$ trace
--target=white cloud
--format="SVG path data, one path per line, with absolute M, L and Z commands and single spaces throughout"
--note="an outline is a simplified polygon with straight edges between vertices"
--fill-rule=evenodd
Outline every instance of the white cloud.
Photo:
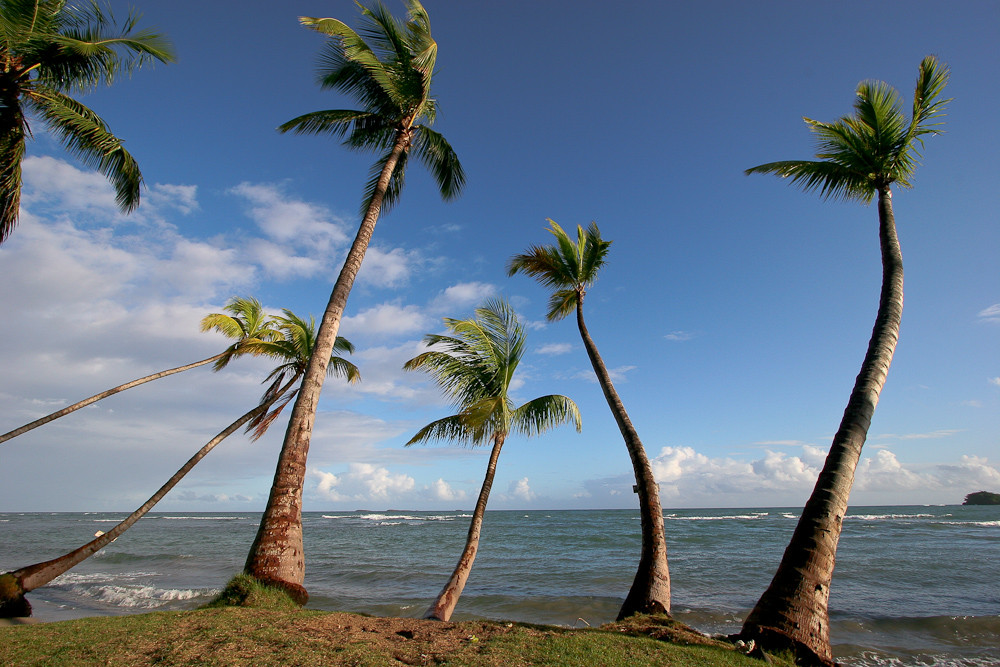
M 22 207 L 33 207 L 37 205 L 54 204 L 64 211 L 85 211 L 116 219 L 122 218 L 115 200 L 115 192 L 107 178 L 98 172 L 80 169 L 64 160 L 46 156 L 27 156 L 22 162 L 22 170 L 24 186 L 22 193 Z
M 190 185 L 158 184 L 152 186 L 143 200 L 158 209 L 172 208 L 185 215 L 192 213 L 200 208 L 197 198 L 197 186 Z
M 526 477 L 513 481 L 509 483 L 507 494 L 509 498 L 525 501 L 526 502 L 534 500 L 537 496 L 531 489 L 529 483 L 529 479 Z
M 439 478 L 426 488 L 428 494 L 431 499 L 439 501 L 462 501 L 468 496 L 464 490 L 454 490 L 443 478 Z
M 394 336 L 411 334 L 426 331 L 431 325 L 431 320 L 416 305 L 401 306 L 394 303 L 384 303 L 361 311 L 356 315 L 344 318 L 341 331 L 343 336 L 359 338 L 374 336 Z
M 318 480 L 316 490 L 321 498 L 336 502 L 352 501 L 361 503 L 372 502 L 384 503 L 400 499 L 414 489 L 415 483 L 413 478 L 405 474 L 392 474 L 387 468 L 366 463 L 351 463 L 347 472 L 338 475 L 317 469 L 310 470 L 310 474 Z
M 984 309 L 978 313 L 978 317 L 990 322 L 1000 322 L 1000 302 Z
M 627 381 L 626 374 L 638 367 L 631 365 L 626 365 L 613 368 L 609 368 L 608 373 L 612 381 L 618 383 L 623 383 Z M 597 376 L 592 369 L 578 371 L 571 377 L 595 383 L 598 382 Z
M 378 287 L 394 287 L 404 283 L 409 279 L 411 272 L 411 265 L 420 261 L 420 254 L 415 251 L 405 251 L 399 247 L 387 251 L 377 246 L 370 246 L 366 251 L 365 257 L 357 280 Z
M 327 252 L 332 247 L 343 245 L 349 240 L 343 229 L 344 223 L 324 208 L 307 202 L 287 197 L 276 185 L 244 183 L 231 189 L 232 193 L 243 197 L 250 205 L 248 213 L 265 235 L 276 242 L 313 247 L 320 252 Z
M 667 340 L 676 341 L 686 341 L 691 340 L 695 335 L 691 332 L 677 330 L 669 333 L 664 336 Z
M 914 440 L 946 438 L 961 432 L 959 429 L 940 429 L 935 431 L 923 433 L 899 434 L 881 434 L 876 437 L 879 439 Z
M 994 378 L 989 378 L 988 382 L 994 385 L 999 386 L 1000 386 L 1000 377 L 992 377 Z
M 535 351 L 539 354 L 548 355 L 560 355 L 570 353 L 575 347 L 569 343 L 551 343 L 540 347 Z
M 430 304 L 431 309 L 436 312 L 441 312 L 450 317 L 465 318 L 461 314 L 452 312 L 479 306 L 486 299 L 497 294 L 497 288 L 493 284 L 478 282 L 466 282 L 451 286 L 440 292 Z

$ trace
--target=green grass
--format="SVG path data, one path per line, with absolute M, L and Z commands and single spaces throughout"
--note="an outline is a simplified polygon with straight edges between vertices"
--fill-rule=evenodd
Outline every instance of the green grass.
M 701 638 L 703 644 L 684 645 L 631 634 L 630 628 L 571 630 L 547 626 L 479 621 L 444 623 L 414 619 L 389 619 L 342 613 L 292 609 L 259 609 L 243 607 L 223 607 L 181 612 L 161 612 L 120 617 L 99 617 L 54 623 L 0 627 L 0 666 L 85 666 L 89 665 L 142 666 L 218 665 L 384 667 L 388 665 L 445 665 L 453 667 L 512 667 L 600 665 L 606 667 L 760 667 L 763 663 L 730 650 L 720 643 Z

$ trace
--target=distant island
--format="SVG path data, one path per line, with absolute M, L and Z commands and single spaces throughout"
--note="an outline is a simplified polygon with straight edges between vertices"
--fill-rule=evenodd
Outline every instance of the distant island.
M 984 491 L 971 493 L 966 496 L 963 505 L 1000 505 L 1000 494 L 992 493 Z

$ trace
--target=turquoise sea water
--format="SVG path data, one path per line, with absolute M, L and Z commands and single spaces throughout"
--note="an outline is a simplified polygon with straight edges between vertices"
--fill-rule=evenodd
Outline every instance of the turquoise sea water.
M 1000 507 L 897 507 L 854 507 L 845 521 L 831 595 L 831 630 L 835 656 L 847 666 L 918 665 L 945 667 L 1000 666 Z M 639 519 L 636 511 L 488 511 L 479 555 L 454 619 L 482 617 L 581 627 L 612 621 L 632 580 L 639 547 Z M 37 617 L 48 622 L 86 616 L 193 608 L 207 601 L 242 566 L 259 519 L 256 513 L 210 514 L 153 513 L 88 561 L 29 596 Z M 449 576 L 464 542 L 469 512 L 364 511 L 311 513 L 304 516 L 309 607 L 401 616 L 420 616 Z M 704 632 L 732 633 L 768 583 L 798 517 L 796 509 L 669 510 L 665 513 L 675 616 Z M 107 530 L 126 515 L 115 513 L 0 513 L 0 572 L 54 557 L 89 540 L 97 530 Z

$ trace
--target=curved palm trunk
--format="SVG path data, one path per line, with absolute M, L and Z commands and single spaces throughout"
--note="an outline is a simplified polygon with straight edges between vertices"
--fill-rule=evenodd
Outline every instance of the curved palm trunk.
M 401 129 L 392 152 L 383 169 L 371 201 L 335 285 L 318 330 L 313 351 L 290 417 L 267 504 L 245 566 L 245 572 L 264 583 L 284 588 L 297 602 L 304 605 L 309 598 L 303 584 L 305 572 L 301 518 L 302 495 L 310 440 L 320 395 L 349 294 L 359 271 L 376 224 L 384 197 L 399 158 L 408 149 L 410 138 L 409 130 Z
M 880 241 L 883 269 L 883 280 L 878 313 L 865 358 L 826 461 L 771 583 L 745 621 L 740 637 L 754 640 L 766 648 L 778 650 L 791 649 L 802 665 L 834 665 L 829 640 L 828 600 L 838 542 L 856 469 L 867 434 L 897 344 L 903 304 L 903 268 L 888 186 L 879 190 Z
M 498 459 L 506 434 L 497 434 L 494 439 L 494 443 L 489 460 L 487 470 L 470 525 L 465 546 L 455 569 L 435 601 L 425 614 L 423 618 L 448 622 L 468 579 L 477 553 L 483 519 L 495 474 Z
M 45 585 L 95 553 L 116 539 L 149 511 L 203 458 L 217 445 L 245 424 L 268 409 L 273 401 L 258 406 L 235 421 L 206 444 L 194 455 L 152 496 L 140 507 L 111 530 L 75 550 L 55 559 L 24 567 L 0 576 L 0 617 L 27 616 L 31 613 L 30 605 L 24 597 L 25 593 Z M 288 383 L 282 393 L 293 384 Z
M 659 490 L 643 445 L 612 382 L 605 365 L 586 327 L 583 316 L 583 293 L 577 299 L 577 323 L 589 357 L 607 401 L 622 434 L 633 466 L 640 506 L 642 541 L 640 561 L 632 586 L 618 614 L 618 620 L 639 613 L 670 613 L 671 603 L 670 583 L 662 508 L 659 496 Z
M 69 414 L 103 399 L 139 385 L 214 362 L 229 353 L 228 349 L 223 352 L 206 359 L 179 367 L 163 371 L 131 381 L 100 393 L 66 407 L 11 431 L 0 436 L 0 443 L 4 442 L 61 417 Z

